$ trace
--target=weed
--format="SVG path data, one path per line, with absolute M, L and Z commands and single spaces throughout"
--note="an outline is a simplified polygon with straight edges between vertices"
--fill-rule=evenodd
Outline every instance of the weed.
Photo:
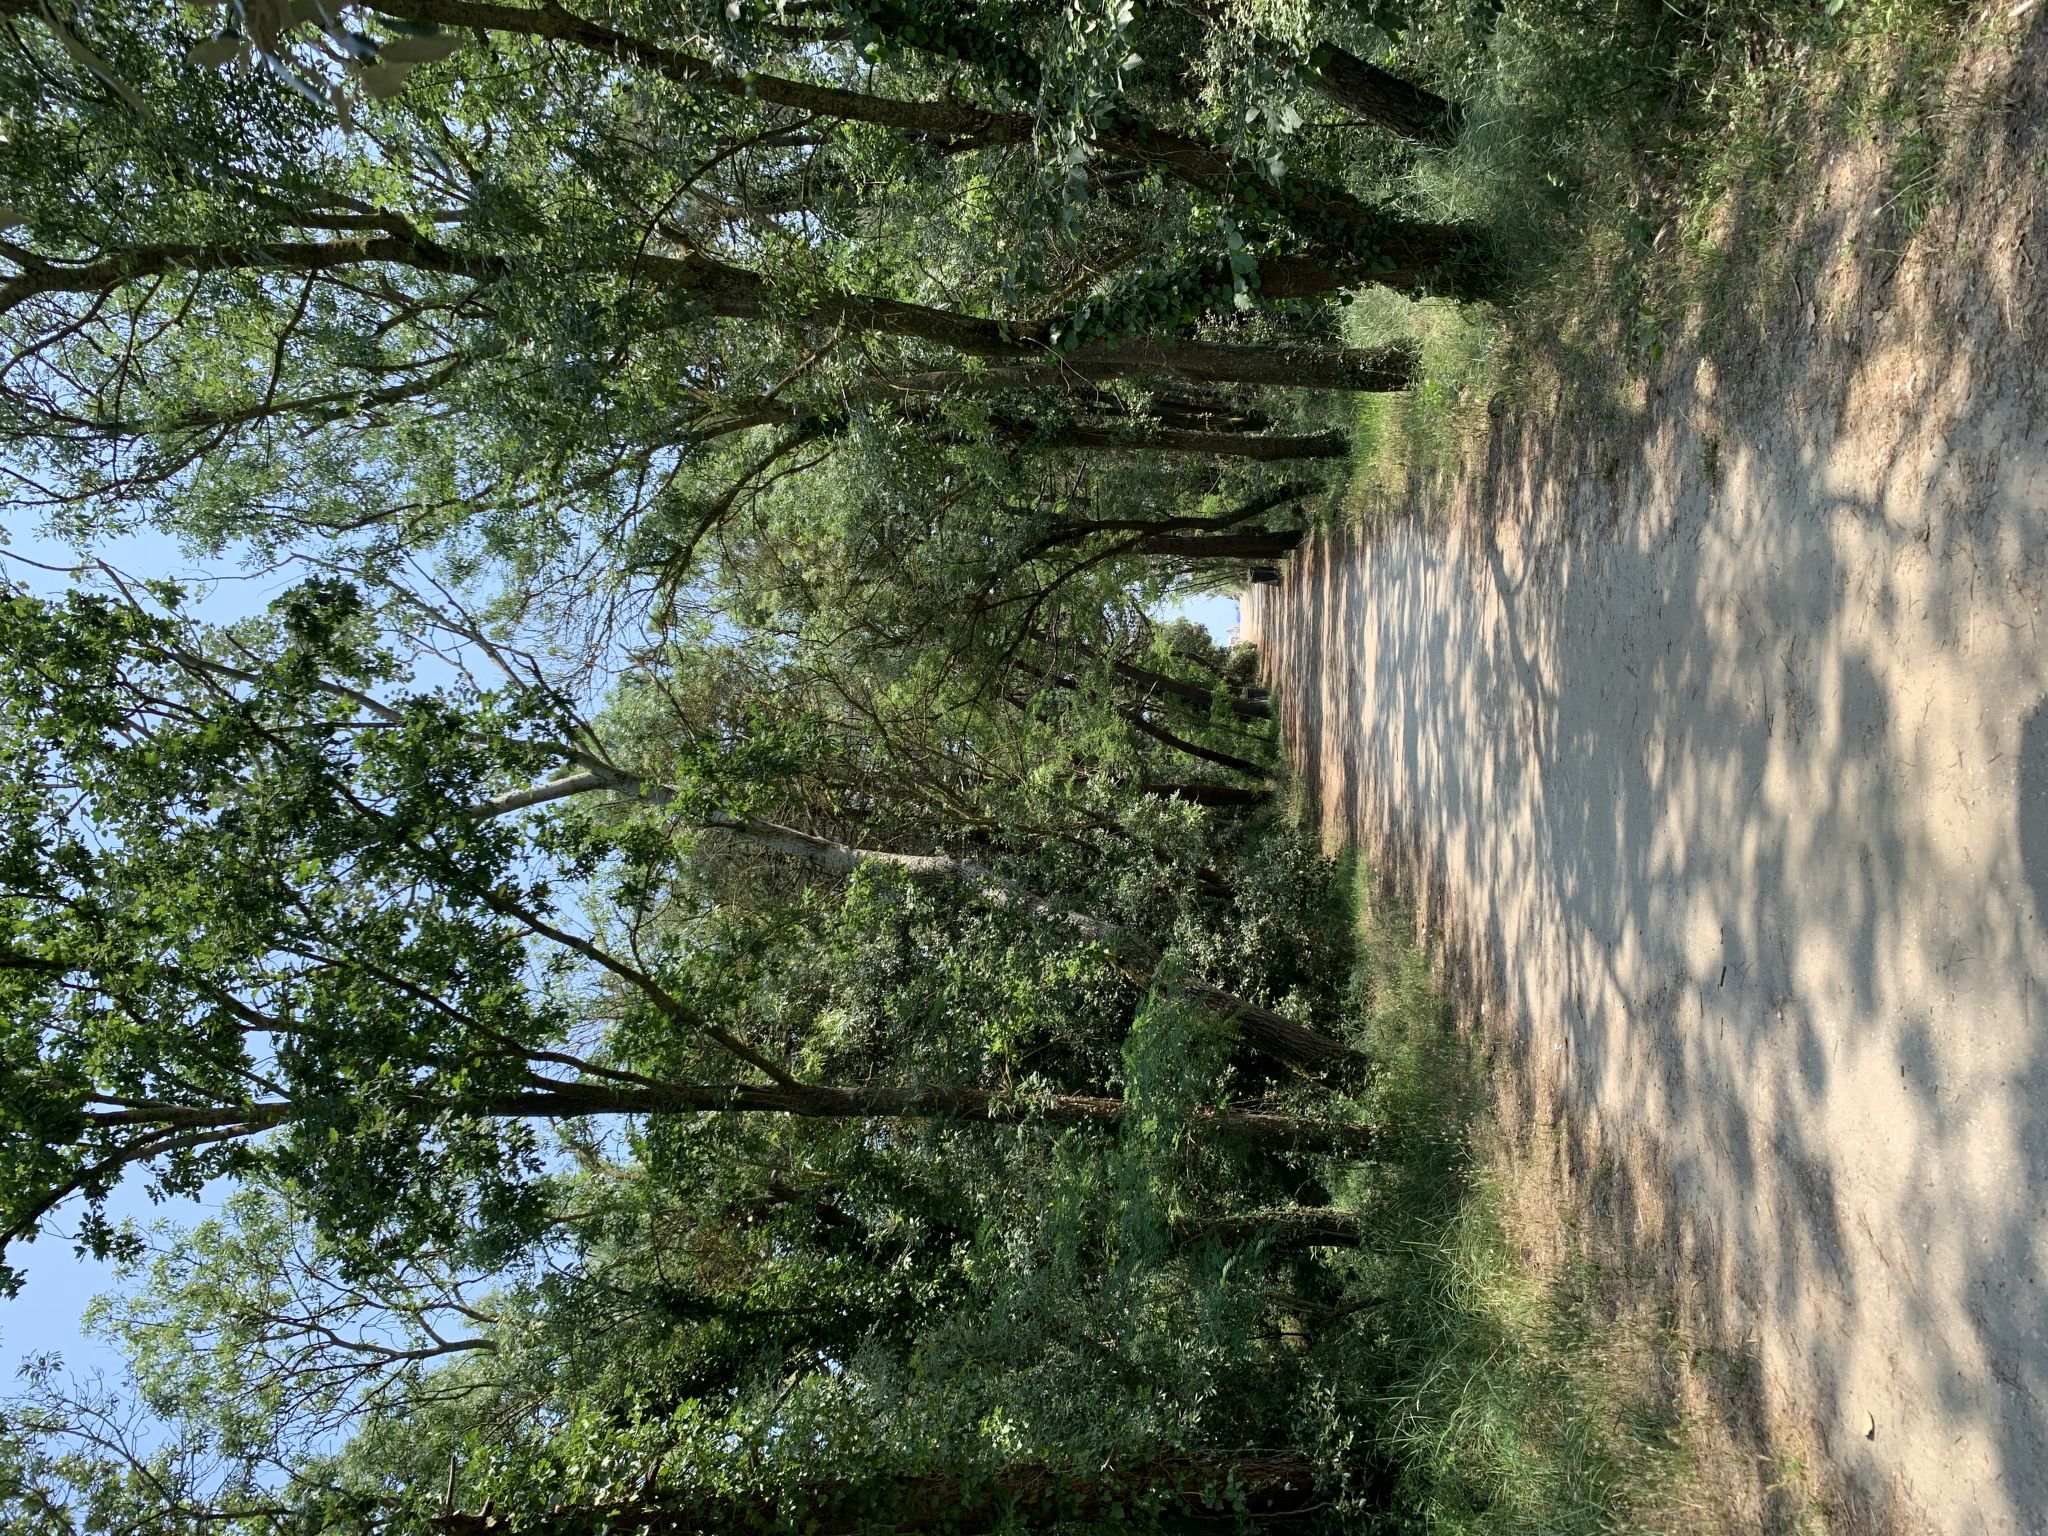
M 1796 1458 L 1772 1471 L 1732 1440 L 1717 1408 L 1679 1390 L 1681 1376 L 1709 1385 L 1739 1383 L 1750 1369 L 1746 1355 L 1688 1341 L 1669 1316 L 1644 1306 L 1635 1276 L 1552 1176 L 1547 1137 L 1510 1155 L 1496 1119 L 1497 1098 L 1470 1032 L 1458 1026 L 1406 908 L 1386 898 L 1367 867 L 1339 866 L 1358 898 L 1358 951 L 1351 992 L 1355 1034 L 1377 1063 L 1364 1106 L 1385 1137 L 1386 1160 L 1350 1170 L 1336 1197 L 1366 1213 L 1371 1238 L 1350 1264 L 1350 1303 L 1372 1318 L 1372 1350 L 1355 1358 L 1373 1442 L 1394 1466 L 1393 1500 L 1374 1530 L 1492 1536 L 1533 1531 L 1575 1536 L 1626 1531 L 1715 1532 L 1760 1527 L 1790 1535 L 1824 1530 Z
M 1620 397 L 1683 342 L 1712 357 L 1738 334 L 1742 308 L 1772 290 L 1796 256 L 1775 239 L 1813 194 L 1809 169 L 1827 142 L 1858 137 L 1878 145 L 1887 165 L 1886 211 L 1901 245 L 1924 223 L 1939 194 L 1941 85 L 1961 43 L 1959 0 L 1412 0 L 1393 43 L 1398 63 L 1466 103 L 1466 125 L 1453 149 L 1397 161 L 1375 152 L 1353 166 L 1361 188 L 1430 216 L 1470 220 L 1492 231 L 1508 297 L 1496 312 L 1368 294 L 1349 312 L 1348 340 L 1420 339 L 1424 358 L 1416 382 L 1402 399 L 1369 405 L 1358 424 L 1348 515 L 1369 518 L 1390 503 L 1429 505 L 1483 433 L 1489 401 L 1519 392 L 1596 391 Z
M 1420 347 L 1415 383 L 1401 395 L 1364 395 L 1353 430 L 1354 493 L 1363 494 L 1373 488 L 1397 494 L 1413 480 L 1447 472 L 1460 463 L 1470 442 L 1484 431 L 1490 407 L 1503 390 L 1502 358 L 1507 333 L 1497 313 L 1484 306 L 1407 298 L 1388 289 L 1367 290 L 1346 312 L 1343 327 L 1346 344 L 1369 348 L 1409 339 Z

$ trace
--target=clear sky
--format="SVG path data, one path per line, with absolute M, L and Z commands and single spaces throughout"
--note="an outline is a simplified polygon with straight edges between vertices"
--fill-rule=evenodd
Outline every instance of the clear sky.
M 1239 603 L 1236 597 L 1210 593 L 1192 595 L 1161 606 L 1154 612 L 1157 618 L 1184 617 L 1206 628 L 1220 645 L 1229 643 L 1240 621 Z

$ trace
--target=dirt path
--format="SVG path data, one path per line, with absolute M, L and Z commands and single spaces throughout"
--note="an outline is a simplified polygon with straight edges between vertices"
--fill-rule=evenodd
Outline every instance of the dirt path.
M 2048 1531 L 2048 565 L 2048 230 L 2042 198 L 2048 56 L 2039 30 L 2024 47 L 1977 65 L 1999 105 L 1949 162 L 1952 197 L 1903 255 L 1879 249 L 1884 168 L 1849 154 L 1836 159 L 1793 241 L 1785 282 L 1715 369 L 1681 358 L 1620 414 L 1533 410 L 1502 422 L 1460 509 L 1300 557 L 1282 589 L 1258 589 L 1245 611 L 1332 824 L 1406 846 L 1432 874 L 1531 1054 L 1563 1072 L 1587 1120 L 1656 1138 L 1673 1200 L 1714 1235 L 1720 1300 L 1761 1361 L 1772 1407 L 1807 1424 L 1833 1484 L 1895 1525 L 1955 1531 Z

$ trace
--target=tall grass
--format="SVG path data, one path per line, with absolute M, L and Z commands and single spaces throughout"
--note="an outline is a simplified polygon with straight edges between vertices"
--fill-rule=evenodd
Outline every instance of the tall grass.
M 1346 322 L 1355 345 L 1418 336 L 1424 353 L 1417 383 L 1402 398 L 1369 400 L 1359 409 L 1351 512 L 1368 514 L 1389 500 L 1422 501 L 1483 436 L 1489 403 L 1525 393 L 1610 389 L 1652 368 L 1683 340 L 1714 350 L 1732 309 L 1769 286 L 1748 280 L 1812 184 L 1801 173 L 1831 140 L 1876 142 L 1886 157 L 1894 214 L 1908 236 L 1937 196 L 1938 88 L 1961 43 L 1966 5 L 1954 0 L 1410 0 L 1386 38 L 1394 64 L 1464 104 L 1465 123 L 1454 148 L 1393 159 L 1375 148 L 1349 167 L 1359 188 L 1427 217 L 1470 221 L 1490 232 L 1502 283 L 1499 306 L 1418 303 L 1390 294 L 1363 295 Z
M 1369 1359 L 1372 1436 L 1396 1467 L 1394 1497 L 1379 1529 L 1463 1536 L 1714 1528 L 1668 1521 L 1662 1513 L 1699 1502 L 1685 1496 L 1694 1471 L 1680 1424 L 1642 1375 L 1640 1340 L 1593 1304 L 1601 1279 L 1567 1243 L 1564 1263 L 1532 1264 L 1525 1243 L 1554 1244 L 1558 1234 L 1521 1231 L 1507 1181 L 1518 1176 L 1482 1151 L 1491 1098 L 1473 1039 L 1458 1028 L 1405 910 L 1383 897 L 1362 866 L 1350 871 L 1359 906 L 1359 948 L 1352 995 L 1359 1035 L 1378 1067 L 1366 1104 L 1385 1137 L 1386 1161 L 1357 1168 L 1339 1197 L 1368 1213 L 1371 1231 L 1352 1278 L 1354 1293 L 1375 1319 L 1375 1349 Z
M 1412 299 L 1387 288 L 1366 289 L 1346 311 L 1341 325 L 1346 345 L 1374 348 L 1408 340 L 1420 351 L 1415 382 L 1400 394 L 1360 394 L 1352 427 L 1349 487 L 1336 510 L 1354 519 L 1396 504 L 1418 487 L 1454 468 L 1486 428 L 1492 407 L 1504 389 L 1510 331 L 1501 315 L 1487 306 Z

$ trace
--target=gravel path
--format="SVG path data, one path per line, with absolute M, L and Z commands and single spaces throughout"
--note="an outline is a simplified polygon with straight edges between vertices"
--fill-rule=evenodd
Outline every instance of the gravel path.
M 1245 613 L 1332 827 L 1402 844 L 1422 858 L 1531 1052 L 1557 1064 L 1587 1117 L 1656 1136 L 1675 1200 L 1713 1231 L 1727 1263 L 1715 1281 L 1761 1359 L 1773 1402 L 1808 1426 L 1838 1484 L 1903 1528 L 2048 1532 L 2048 613 L 2048 360 L 2042 36 L 2037 32 L 2002 77 L 2009 100 L 1950 168 L 1957 194 L 1900 260 L 1864 238 L 1881 224 L 1884 167 L 1845 154 L 1795 235 L 1784 291 L 1759 304 L 1739 377 L 1679 358 L 1634 400 L 1506 418 L 1457 507 L 1298 557 L 1281 589 L 1255 588 Z

